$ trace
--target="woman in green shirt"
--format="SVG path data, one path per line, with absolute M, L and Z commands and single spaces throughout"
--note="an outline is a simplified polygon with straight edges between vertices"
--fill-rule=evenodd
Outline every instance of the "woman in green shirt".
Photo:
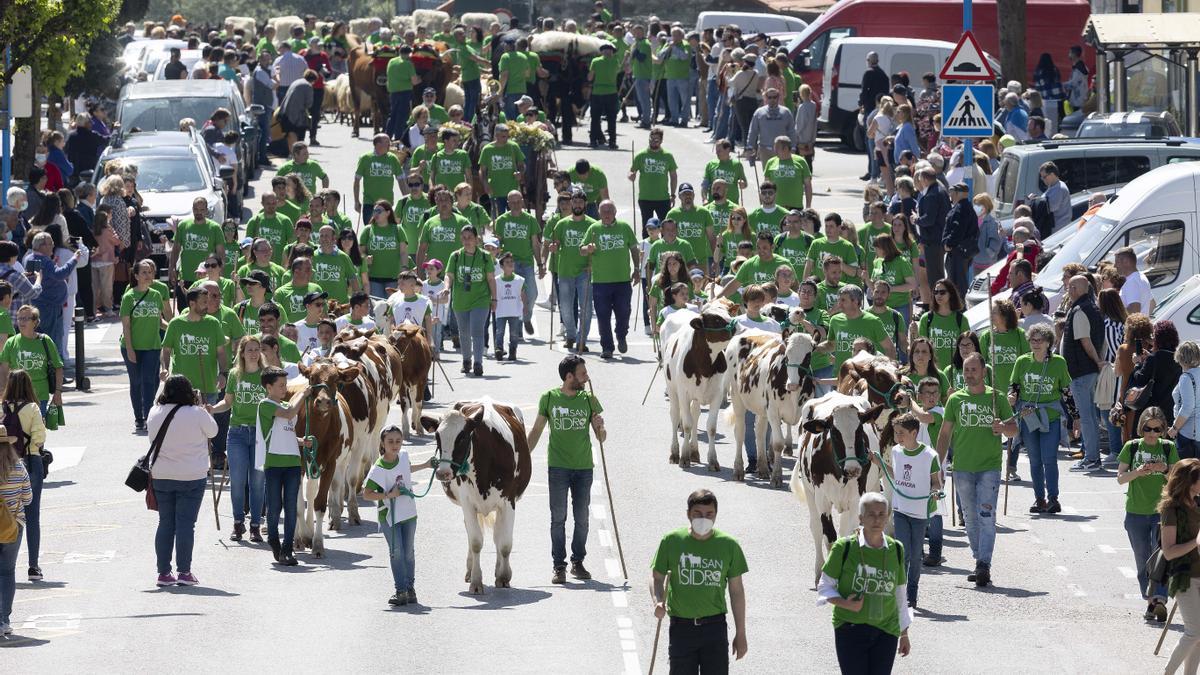
M 1036 501 L 1029 509 L 1030 513 L 1058 513 L 1062 510 L 1058 500 L 1059 489 L 1057 455 L 1063 411 L 1061 401 L 1071 382 L 1065 358 L 1050 352 L 1054 342 L 1054 330 L 1047 324 L 1038 324 L 1030 327 L 1028 341 L 1031 352 L 1017 358 L 1011 374 L 1012 389 L 1008 394 L 1009 402 L 1018 417 L 1022 442 L 1029 454 L 1031 474 Z
M 652 279 L 652 288 L 649 293 L 650 311 L 650 316 L 657 317 L 660 310 L 668 304 L 669 290 L 674 283 L 684 283 L 690 287 L 689 273 L 680 253 L 672 251 L 664 255 L 662 271 Z
M 973 353 L 977 353 L 983 355 L 985 364 L 989 361 L 987 355 L 982 352 L 978 335 L 973 331 L 966 331 L 958 337 L 955 350 L 949 364 L 943 368 L 942 373 L 949 386 L 948 396 L 961 389 L 966 387 L 963 369 L 963 365 L 966 358 Z M 993 387 L 993 380 L 991 366 L 987 365 L 985 369 L 985 384 Z
M 738 255 L 738 246 L 742 241 L 753 242 L 757 239 L 750 229 L 748 213 L 744 207 L 739 206 L 731 210 L 726 228 L 720 235 L 720 243 L 716 251 L 717 261 L 720 265 L 722 275 L 729 274 L 731 265 Z
M 213 414 L 231 411 L 226 447 L 231 484 L 230 489 L 234 525 L 230 540 L 239 542 L 245 533 L 246 493 L 249 488 L 250 541 L 262 544 L 261 523 L 265 486 L 265 473 L 254 468 L 256 410 L 267 393 L 261 383 L 261 371 L 267 367 L 258 335 L 250 335 L 240 340 L 234 364 L 229 374 L 224 399 L 211 409 Z
M 465 225 L 460 230 L 461 248 L 450 255 L 446 267 L 447 284 L 451 290 L 451 308 L 454 312 L 458 324 L 463 364 L 461 373 L 471 373 L 472 358 L 474 376 L 483 375 L 482 365 L 486 327 L 490 310 L 496 305 L 495 264 L 492 256 L 478 246 L 478 234 L 474 225 Z
M 342 229 L 338 236 L 337 244 L 340 249 L 348 255 L 358 272 L 359 282 L 359 288 L 365 290 L 371 288 L 368 276 L 368 265 L 359 247 L 358 238 L 352 229 Z
M 935 352 L 931 341 L 927 337 L 919 336 L 913 339 L 909 352 L 909 360 L 902 370 L 904 376 L 916 389 L 924 378 L 929 377 L 937 379 L 939 383 L 939 401 L 943 404 L 948 396 L 949 387 L 946 377 L 938 368 Z
M 469 223 L 475 227 L 477 231 L 484 231 L 491 225 L 491 220 L 486 210 L 479 204 L 473 201 L 473 189 L 468 183 L 461 183 L 454 187 L 454 195 L 455 199 L 454 208 L 461 215 L 466 218 Z
M 1020 327 L 1015 307 L 1010 300 L 1002 299 L 994 302 L 991 311 L 991 329 L 983 332 L 980 337 L 982 353 L 987 361 L 995 367 L 995 388 L 1000 392 L 1009 392 L 1015 363 L 1021 355 L 1030 351 L 1024 330 Z M 1018 456 L 1016 439 L 1011 439 L 1007 442 L 1008 448 L 1007 480 L 1018 481 L 1017 468 Z
M 152 288 L 157 272 L 156 264 L 150 259 L 143 259 L 135 265 L 133 271 L 135 284 L 126 290 L 121 300 L 119 312 L 122 325 L 120 348 L 130 384 L 130 399 L 135 418 L 135 432 L 146 431 L 146 417 L 154 403 L 154 398 L 159 384 L 158 379 L 161 351 L 161 329 L 165 324 L 163 310 L 166 300 L 160 293 Z
M 918 334 L 930 339 L 934 347 L 936 359 L 939 364 L 948 364 L 953 356 L 958 336 L 971 327 L 963 314 L 964 309 L 959 291 L 952 282 L 946 279 L 940 279 L 934 285 L 930 310 L 923 314 L 918 323 Z
M 891 285 L 891 291 L 887 300 L 887 306 L 899 312 L 904 319 L 905 327 L 911 321 L 911 310 L 912 292 L 916 287 L 916 278 L 911 264 L 906 256 L 902 254 L 890 234 L 879 234 L 873 240 L 874 255 L 871 279 L 884 279 Z
M 908 259 L 917 281 L 918 300 L 927 305 L 929 301 L 929 289 L 922 258 L 920 254 L 920 248 L 915 239 L 910 218 L 903 213 L 898 213 L 891 217 L 891 234 L 893 241 L 902 254 Z

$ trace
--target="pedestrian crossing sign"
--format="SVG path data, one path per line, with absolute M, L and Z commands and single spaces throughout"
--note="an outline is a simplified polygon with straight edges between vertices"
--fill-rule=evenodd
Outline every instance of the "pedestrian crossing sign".
M 941 87 L 941 109 L 943 134 L 952 137 L 990 137 L 993 133 L 992 122 L 994 118 L 994 87 L 990 85 L 976 85 L 946 84 Z

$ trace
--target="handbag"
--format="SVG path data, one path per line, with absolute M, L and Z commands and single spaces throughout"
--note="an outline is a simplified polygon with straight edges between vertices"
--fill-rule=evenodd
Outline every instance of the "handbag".
M 1171 574 L 1172 561 L 1168 560 L 1163 553 L 1161 543 L 1151 554 L 1146 562 L 1146 569 L 1148 580 L 1148 585 L 1152 586 L 1157 585 L 1166 585 Z M 1176 543 L 1178 543 L 1180 529 L 1177 525 L 1176 535 Z M 1183 511 L 1177 510 L 1177 515 Z
M 128 473 L 125 484 L 136 492 L 146 491 L 151 485 L 151 469 L 159 454 L 162 444 L 171 421 L 182 405 L 177 405 L 168 414 L 161 427 L 152 442 L 148 453 L 139 458 Z M 147 501 L 148 507 L 152 497 L 147 495 Z
M 1098 407 L 1103 406 L 1107 406 L 1109 402 L 1114 401 L 1116 393 L 1117 383 L 1117 378 L 1113 363 L 1105 363 L 1099 373 L 1093 392 L 1094 400 Z
M 1145 386 L 1140 389 L 1135 396 L 1131 396 L 1132 392 L 1127 392 L 1125 404 L 1127 409 L 1139 414 L 1151 405 L 1155 384 L 1153 377 Z

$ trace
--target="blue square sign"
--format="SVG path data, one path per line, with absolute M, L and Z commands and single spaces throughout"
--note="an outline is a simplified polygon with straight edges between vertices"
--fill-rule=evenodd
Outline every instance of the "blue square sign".
M 990 85 L 945 84 L 941 86 L 941 110 L 943 135 L 954 137 L 989 137 L 993 135 L 994 103 L 994 87 Z

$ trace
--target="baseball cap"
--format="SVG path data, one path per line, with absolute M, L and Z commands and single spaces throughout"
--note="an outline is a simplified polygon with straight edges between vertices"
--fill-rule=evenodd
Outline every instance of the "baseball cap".
M 652 217 L 646 221 L 645 226 L 648 229 L 661 229 L 660 220 L 656 217 Z
M 615 52 L 615 48 L 614 45 L 608 42 L 602 42 L 599 48 L 602 51 L 606 49 Z
M 440 270 L 444 268 L 443 262 L 436 258 L 431 258 L 423 263 L 422 268 L 428 268 L 432 267 Z
M 239 249 L 248 247 L 252 246 L 254 241 L 252 237 L 243 237 L 239 242 Z
M 313 291 L 306 294 L 303 299 L 304 305 L 308 305 L 319 300 L 325 299 L 329 297 L 329 293 L 322 291 Z
M 704 277 L 704 272 L 698 268 L 692 268 L 690 272 L 690 278 L 700 278 Z
M 586 199 L 587 195 L 583 187 L 577 184 L 572 184 L 568 191 L 571 198 L 579 198 Z
M 264 270 L 255 270 L 250 272 L 247 276 L 240 279 L 239 282 L 242 286 L 256 283 L 262 286 L 269 292 L 271 291 L 271 284 L 269 276 Z
M 495 236 L 489 235 L 483 238 L 483 245 L 486 247 L 500 247 L 500 242 Z
M 517 100 L 517 105 L 527 104 L 528 105 L 533 105 L 533 99 L 527 95 L 523 95 L 522 97 Z
M 686 182 L 679 185 L 677 190 L 679 194 L 686 193 L 695 193 L 693 186 L 689 183 Z
M 958 182 L 951 186 L 950 189 L 951 191 L 960 192 L 968 192 L 968 188 L 965 182 Z
M 431 95 L 436 96 L 437 92 L 433 87 L 426 87 L 421 94 L 424 96 Z

